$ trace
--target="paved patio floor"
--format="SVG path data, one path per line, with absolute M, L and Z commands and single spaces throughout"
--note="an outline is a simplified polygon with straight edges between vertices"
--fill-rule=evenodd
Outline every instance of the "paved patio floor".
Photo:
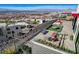
M 72 25 L 72 21 L 64 21 L 63 25 L 63 29 L 61 33 L 63 34 L 67 34 L 69 35 L 65 38 L 67 38 L 64 42 L 64 46 L 69 49 L 75 51 L 75 44 L 73 40 L 70 40 L 70 36 L 73 35 Z

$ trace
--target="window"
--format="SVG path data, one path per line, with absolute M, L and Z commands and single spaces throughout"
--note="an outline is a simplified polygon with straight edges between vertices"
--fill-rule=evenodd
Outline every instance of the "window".
M 6 34 L 6 39 L 8 37 Z
M 11 34 L 11 32 L 6 32 L 9 34 Z
M 22 33 L 20 32 L 16 35 L 21 36 L 26 34 L 24 33 Z
M 45 20 L 43 20 L 43 23 L 45 23 Z
M 12 36 L 14 37 L 14 33 Z
M 27 25 L 27 28 L 33 28 L 33 26 L 31 25 Z
M 18 29 L 18 27 L 15 28 Z
M 27 26 L 21 26 L 21 29 L 25 28 Z
M 7 30 L 10 30 L 10 28 L 7 28 Z
M 13 34 L 16 32 L 12 31 L 12 35 Z
M 8 39 L 14 39 L 12 37 L 8 37 Z
M 3 32 L 1 28 L 0 29 L 0 36 L 3 36 Z

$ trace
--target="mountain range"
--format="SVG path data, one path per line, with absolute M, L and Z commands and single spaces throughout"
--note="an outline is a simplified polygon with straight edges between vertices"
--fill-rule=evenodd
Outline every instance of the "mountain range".
M 0 12 L 56 12 L 60 11 L 61 12 L 66 10 L 66 9 L 40 9 L 30 10 L 16 10 L 3 8 L 0 8 Z M 67 10 L 74 11 L 73 9 L 68 9 Z

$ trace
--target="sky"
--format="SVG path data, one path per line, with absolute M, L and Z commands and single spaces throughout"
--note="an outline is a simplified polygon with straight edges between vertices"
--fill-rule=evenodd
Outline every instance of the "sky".
M 21 10 L 29 10 L 42 9 L 76 9 L 77 8 L 77 4 L 0 4 L 0 8 L 12 9 Z

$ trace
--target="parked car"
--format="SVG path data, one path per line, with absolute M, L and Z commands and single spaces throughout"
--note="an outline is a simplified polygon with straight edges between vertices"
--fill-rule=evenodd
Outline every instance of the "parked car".
M 47 30 L 43 29 L 42 32 L 43 34 L 47 34 L 49 32 Z

